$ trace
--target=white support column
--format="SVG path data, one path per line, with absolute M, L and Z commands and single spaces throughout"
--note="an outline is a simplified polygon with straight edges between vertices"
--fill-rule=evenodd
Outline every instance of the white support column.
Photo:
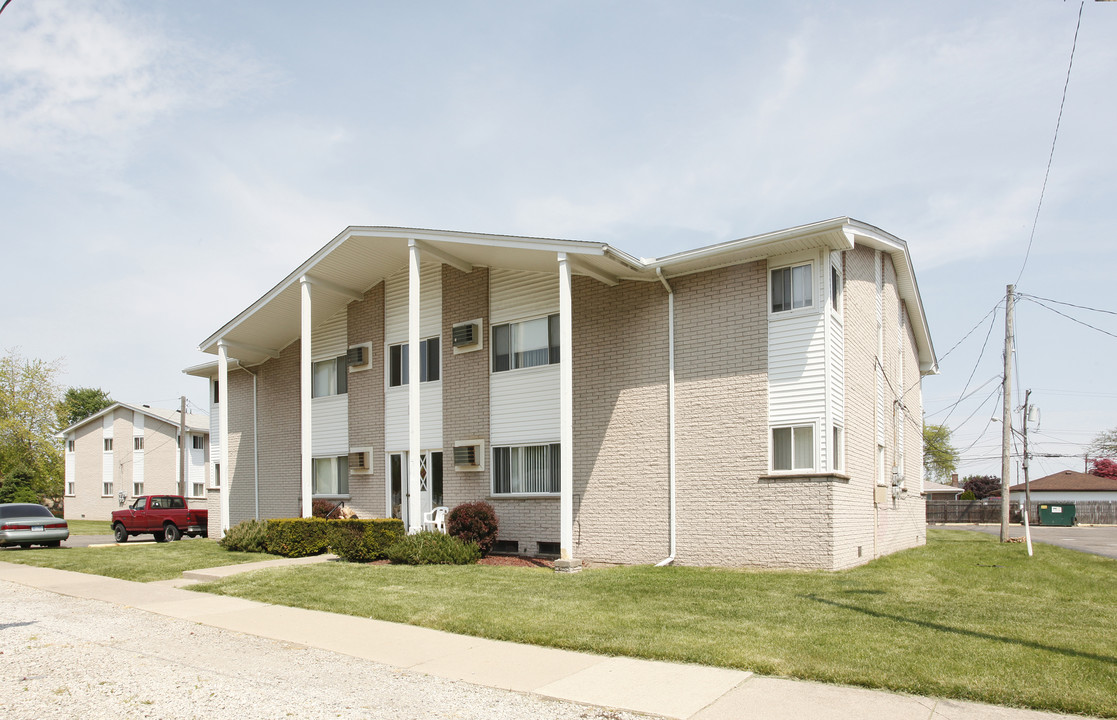
M 312 302 L 311 281 L 306 275 L 300 279 L 301 300 L 300 347 L 300 420 L 301 474 L 301 511 L 303 517 L 312 517 L 312 489 L 312 450 Z
M 412 239 L 409 244 L 408 324 L 408 397 L 409 439 L 407 493 L 407 533 L 412 534 L 421 530 L 421 503 L 419 473 L 420 469 L 421 433 L 420 410 L 421 403 L 420 372 L 420 333 L 421 311 L 420 276 L 420 248 Z
M 569 572 L 580 570 L 581 562 L 573 558 L 573 416 L 572 311 L 571 268 L 565 252 L 557 253 L 559 269 L 560 385 L 560 558 L 555 565 L 556 570 Z
M 223 340 L 218 342 L 218 391 L 221 395 L 219 406 L 218 431 L 220 445 L 218 461 L 222 476 L 219 491 L 220 534 L 222 538 L 230 526 L 230 496 L 232 472 L 229 463 L 229 451 L 228 410 L 230 402 L 230 395 L 228 381 L 228 348 Z M 187 437 L 183 434 L 180 441 L 184 451 L 186 448 Z

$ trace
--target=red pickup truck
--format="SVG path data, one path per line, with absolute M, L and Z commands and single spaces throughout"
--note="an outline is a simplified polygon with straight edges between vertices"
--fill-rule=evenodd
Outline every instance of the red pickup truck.
M 171 495 L 138 496 L 128 508 L 112 512 L 112 526 L 115 539 L 118 543 L 126 542 L 131 535 L 152 534 L 156 542 L 173 541 L 180 539 L 184 535 L 208 537 L 208 510 L 189 508 L 183 496 Z

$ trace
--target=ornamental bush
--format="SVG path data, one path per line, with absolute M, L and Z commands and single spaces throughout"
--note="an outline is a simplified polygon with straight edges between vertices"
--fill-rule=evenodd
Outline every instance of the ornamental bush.
M 329 518 L 336 518 L 340 517 L 339 513 L 343 507 L 343 503 L 339 501 L 338 502 L 326 500 L 318 499 L 312 501 L 312 513 L 313 517 L 326 519 Z
M 462 565 L 476 563 L 481 556 L 481 552 L 476 543 L 463 541 L 455 537 L 437 532 L 423 531 L 416 534 L 404 536 L 388 548 L 386 557 L 393 562 L 414 565 Z
M 327 521 L 319 518 L 268 519 L 266 532 L 268 552 L 286 557 L 305 557 L 324 553 L 327 548 L 326 529 Z
M 346 519 L 344 520 L 329 520 L 326 524 L 326 538 L 330 552 L 349 562 L 366 562 L 387 557 L 388 548 L 404 537 L 405 533 L 402 521 L 398 519 Z
M 450 512 L 447 519 L 447 530 L 448 534 L 465 542 L 472 542 L 478 546 L 482 557 L 487 555 L 497 540 L 499 529 L 498 517 L 492 505 L 483 501 L 476 501 L 461 504 L 453 508 Z
M 218 543 L 227 550 L 249 552 L 268 553 L 267 540 L 267 527 L 265 522 L 251 519 L 242 522 L 230 528 Z

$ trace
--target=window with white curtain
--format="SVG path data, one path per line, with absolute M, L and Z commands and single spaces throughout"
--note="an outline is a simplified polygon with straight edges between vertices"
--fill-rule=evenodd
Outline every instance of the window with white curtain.
M 773 471 L 814 470 L 815 448 L 813 425 L 772 428 L 772 467 Z
M 492 326 L 493 364 L 493 372 L 512 370 L 554 364 L 560 362 L 559 339 L 559 316 L 555 314 L 549 316 L 518 322 Z
M 347 356 L 343 355 L 336 358 L 312 363 L 312 397 L 323 397 L 347 393 Z
M 788 311 L 795 309 L 813 306 L 813 294 L 812 290 L 813 280 L 812 263 L 793 266 L 775 269 L 771 271 L 771 309 L 773 313 Z
M 560 492 L 560 445 L 556 443 L 545 445 L 493 447 L 493 494 L 555 494 Z
M 337 457 L 314 458 L 312 466 L 312 490 L 314 495 L 347 495 L 349 490 L 348 455 Z

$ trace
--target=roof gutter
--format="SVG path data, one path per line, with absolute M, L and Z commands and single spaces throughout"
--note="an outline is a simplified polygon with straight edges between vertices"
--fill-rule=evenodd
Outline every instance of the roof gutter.
M 669 363 L 668 374 L 668 454 L 669 516 L 669 556 L 655 565 L 661 567 L 674 563 L 676 555 L 676 508 L 675 425 L 675 342 L 674 331 L 675 325 L 674 292 L 664 275 L 661 267 L 656 266 L 656 275 L 667 291 L 668 295 L 668 338 L 669 350 L 668 359 Z

